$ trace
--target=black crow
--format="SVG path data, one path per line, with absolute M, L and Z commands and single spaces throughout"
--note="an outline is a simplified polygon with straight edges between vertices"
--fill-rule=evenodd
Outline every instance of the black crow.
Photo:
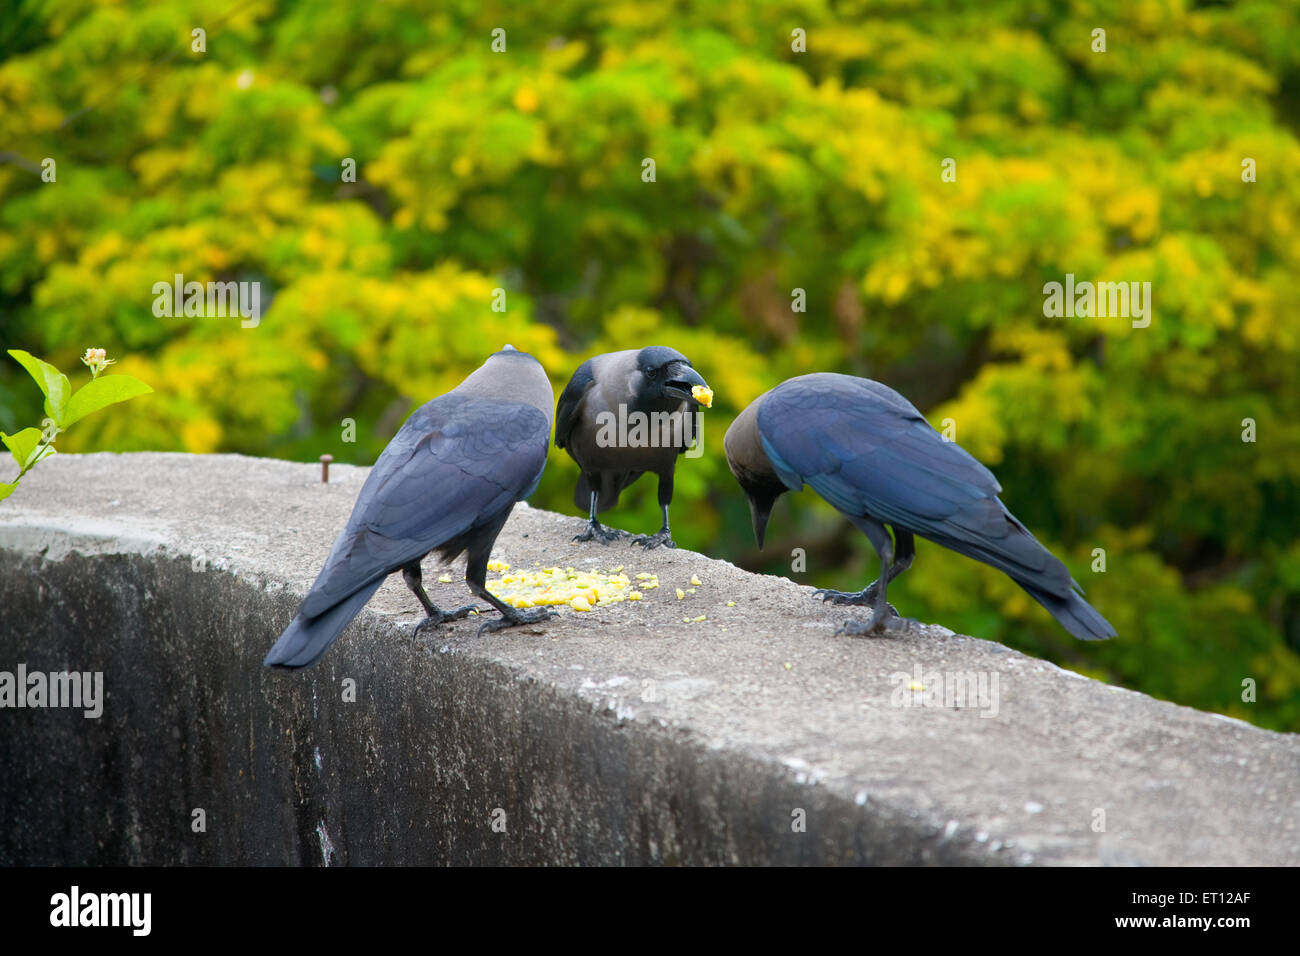
M 1048 552 L 996 497 L 1002 489 L 990 471 L 959 446 L 943 439 L 909 401 L 879 382 L 841 374 L 817 373 L 790 379 L 756 399 L 734 421 L 723 439 L 729 466 L 749 499 L 756 541 L 761 549 L 773 503 L 787 490 L 799 491 L 806 482 L 867 536 L 881 559 L 881 577 L 856 594 L 821 589 L 815 593 L 836 604 L 873 605 L 871 625 L 852 621 L 843 628 L 850 633 L 879 633 L 889 628 L 888 583 L 911 566 L 915 534 L 1004 571 L 1041 604 L 1075 637 L 1089 641 L 1116 636 L 1113 627 L 1079 595 L 1082 590 L 1061 562 Z
M 670 536 L 669 513 L 676 460 L 696 439 L 695 413 L 700 404 L 711 405 L 712 393 L 684 355 L 668 347 L 653 346 L 598 355 L 583 362 L 563 391 L 556 408 L 555 445 L 568 451 L 581 470 L 574 494 L 575 507 L 589 511 L 590 521 L 587 530 L 573 540 L 609 542 L 627 533 L 599 525 L 597 514 L 617 505 L 621 491 L 647 471 L 658 475 L 658 499 L 663 515 L 663 526 L 655 535 L 634 537 L 633 542 L 652 548 L 658 545 L 676 547 Z
M 541 620 L 555 613 L 540 609 L 516 610 L 486 590 L 486 567 L 493 544 L 516 503 L 532 493 L 543 474 L 550 432 L 553 392 L 542 366 L 531 356 L 508 345 L 448 393 L 430 401 L 412 414 L 378 458 L 360 491 L 353 512 L 296 615 L 264 660 L 264 665 L 294 670 L 315 663 L 391 573 L 399 571 L 428 614 L 415 630 L 467 616 L 474 605 L 443 612 L 431 602 L 421 583 L 421 560 L 435 550 L 444 562 L 467 552 L 466 583 L 472 592 L 498 609 L 504 617 L 482 624 L 480 632 Z

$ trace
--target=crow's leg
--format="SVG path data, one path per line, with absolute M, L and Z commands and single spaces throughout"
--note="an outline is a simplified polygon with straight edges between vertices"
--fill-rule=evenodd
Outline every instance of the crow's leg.
M 909 531 L 904 530 L 893 527 L 895 542 L 895 552 L 893 561 L 886 576 L 886 584 L 893 581 L 911 566 L 915 555 L 914 535 Z M 874 603 L 879 583 L 878 579 L 859 592 L 844 592 L 827 589 L 820 589 L 814 592 L 814 597 L 821 596 L 823 600 L 842 605 L 869 605 Z
M 424 628 L 441 624 L 448 621 L 461 619 L 477 609 L 471 604 L 452 611 L 443 611 L 433 604 L 422 585 L 422 573 L 420 563 L 418 560 L 402 568 L 404 582 L 420 601 L 428 616 L 416 626 L 414 633 L 418 635 Z
M 653 535 L 638 535 L 632 539 L 632 543 L 641 544 L 649 550 L 661 545 L 672 550 L 676 546 L 671 537 L 669 523 L 669 507 L 673 493 L 673 473 L 671 470 L 659 475 L 658 499 L 663 515 L 663 523 L 661 529 Z
M 597 540 L 607 545 L 629 533 L 618 529 L 602 527 L 597 518 L 597 512 L 598 492 L 594 489 L 591 493 L 590 510 L 590 518 L 588 526 L 585 532 L 574 537 L 572 541 L 584 541 Z
M 875 582 L 877 589 L 872 606 L 872 616 L 868 622 L 850 620 L 844 623 L 835 633 L 879 635 L 895 629 L 899 626 L 897 612 L 886 600 L 887 588 L 894 559 L 894 543 L 884 524 L 866 516 L 850 519 L 868 538 L 880 557 L 881 563 L 881 577 Z
M 502 619 L 485 622 L 479 629 L 479 634 L 522 624 L 537 623 L 558 615 L 555 611 L 545 608 L 517 609 L 510 606 L 488 591 L 485 585 L 488 558 L 492 544 L 496 536 L 495 532 L 480 551 L 477 547 L 471 548 L 467 556 L 466 583 L 472 592 L 499 610 L 502 615 Z

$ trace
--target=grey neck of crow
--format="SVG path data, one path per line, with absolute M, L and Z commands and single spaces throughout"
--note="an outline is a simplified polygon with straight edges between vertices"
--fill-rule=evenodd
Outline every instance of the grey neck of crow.
M 478 397 L 529 404 L 542 411 L 547 416 L 548 428 L 553 424 L 554 396 L 550 383 L 541 364 L 532 356 L 508 346 L 503 350 L 490 356 L 484 363 L 453 390 L 454 394 L 469 397 Z
M 761 445 L 758 427 L 758 411 L 764 396 L 760 396 L 740 413 L 729 428 L 724 438 L 724 449 L 730 467 L 747 498 L 750 508 L 756 542 L 761 550 L 765 539 L 765 533 L 772 508 L 779 496 L 790 489 L 781 481 Z

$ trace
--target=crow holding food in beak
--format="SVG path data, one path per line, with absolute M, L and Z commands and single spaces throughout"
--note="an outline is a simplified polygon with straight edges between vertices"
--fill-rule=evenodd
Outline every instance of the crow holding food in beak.
M 700 406 L 711 407 L 713 393 L 685 356 L 668 347 L 653 346 L 593 356 L 579 367 L 561 395 L 556 408 L 555 446 L 566 449 L 581 469 L 574 496 L 575 506 L 590 513 L 588 529 L 573 540 L 610 542 L 627 532 L 601 526 L 596 515 L 615 506 L 622 491 L 647 471 L 658 475 L 658 498 L 664 522 L 657 534 L 636 536 L 632 541 L 651 549 L 659 545 L 675 548 L 670 532 L 669 515 L 676 461 L 696 440 L 695 414 Z

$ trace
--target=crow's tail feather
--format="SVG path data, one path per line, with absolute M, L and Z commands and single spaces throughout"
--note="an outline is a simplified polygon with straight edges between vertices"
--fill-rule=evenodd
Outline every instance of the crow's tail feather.
M 980 539 L 960 538 L 947 534 L 938 534 L 915 528 L 911 529 L 951 549 L 1003 571 L 1052 614 L 1069 633 L 1081 640 L 1103 640 L 1116 636 L 1116 631 L 1079 593 L 1065 566 L 1048 551 L 1002 507 L 1007 519 L 1015 524 L 1016 532 L 999 539 Z
M 292 670 L 311 666 L 320 658 L 377 590 L 383 581 L 381 577 L 313 618 L 296 616 L 271 649 L 264 660 L 264 666 Z
M 1082 640 L 1105 640 L 1116 636 L 1116 630 L 1081 596 L 1071 589 L 1063 596 L 1037 588 L 1020 580 L 1016 581 L 1022 588 L 1049 611 L 1070 634 Z

